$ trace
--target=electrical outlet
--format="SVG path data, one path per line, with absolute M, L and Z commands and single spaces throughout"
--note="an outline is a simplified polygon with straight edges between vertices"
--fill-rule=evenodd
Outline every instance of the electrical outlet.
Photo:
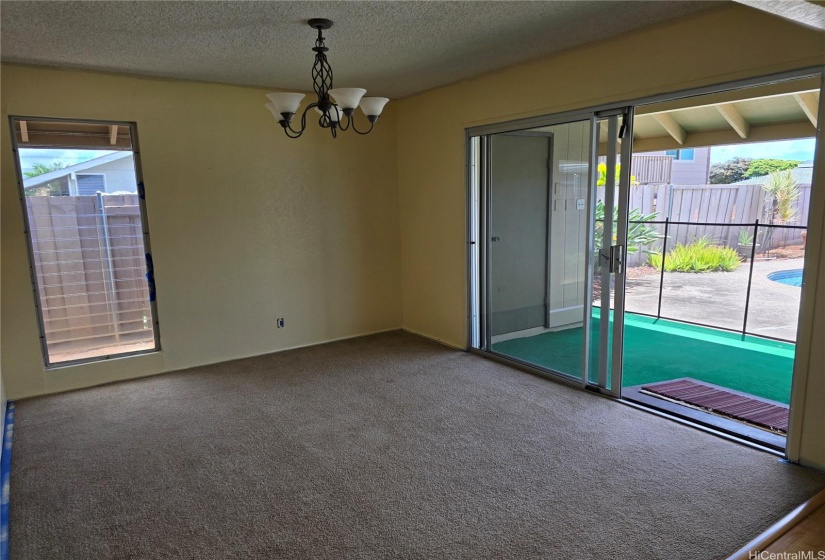
M 585 203 L 586 203 L 585 199 L 577 199 L 576 202 L 576 209 L 579 210 L 584 210 L 585 208 Z
M 277 328 L 282 328 L 285 326 L 285 322 L 284 318 L 279 318 L 276 320 Z

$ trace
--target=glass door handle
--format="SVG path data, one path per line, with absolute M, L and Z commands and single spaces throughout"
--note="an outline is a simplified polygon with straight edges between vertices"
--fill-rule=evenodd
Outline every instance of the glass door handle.
M 624 250 L 624 246 L 620 245 L 615 245 L 610 247 L 609 252 L 609 272 L 614 274 L 623 272 Z

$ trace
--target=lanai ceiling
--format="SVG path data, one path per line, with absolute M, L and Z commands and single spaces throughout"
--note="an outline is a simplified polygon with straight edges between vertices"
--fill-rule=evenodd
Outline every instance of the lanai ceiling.
M 716 1 L 666 1 L 555 1 L 537 2 L 503 1 L 475 2 L 429 1 L 377 2 L 270 2 L 248 1 L 216 2 L 194 1 L 143 2 L 5 1 L 1 15 L 0 51 L 3 61 L 302 90 L 311 89 L 310 71 L 315 32 L 304 23 L 308 18 L 323 17 L 336 21 L 326 35 L 338 87 L 365 86 L 371 94 L 397 98 L 594 41 L 610 38 L 637 29 L 721 5 Z
M 634 151 L 639 152 L 688 147 L 713 146 L 812 137 L 816 134 L 817 114 L 820 94 L 818 79 L 802 79 L 666 102 L 644 105 L 637 108 L 633 131 Z M 605 143 L 607 131 L 603 127 L 600 142 Z

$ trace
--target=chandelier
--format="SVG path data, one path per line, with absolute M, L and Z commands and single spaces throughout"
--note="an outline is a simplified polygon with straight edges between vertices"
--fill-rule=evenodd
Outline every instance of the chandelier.
M 269 93 L 266 97 L 271 101 L 264 106 L 272 113 L 289 138 L 299 138 L 306 128 L 307 112 L 312 108 L 320 116 L 318 122 L 319 126 L 329 129 L 333 137 L 337 137 L 337 132 L 351 129 L 361 135 L 370 133 L 389 99 L 381 97 L 363 97 L 367 90 L 359 88 L 333 88 L 333 73 L 326 54 L 329 49 L 325 46 L 323 30 L 328 29 L 334 24 L 331 20 L 318 18 L 308 20 L 309 26 L 319 31 L 313 50 L 316 54 L 312 70 L 313 88 L 317 96 L 317 101 L 310 104 L 305 108 L 301 116 L 299 129 L 293 129 L 291 124 L 300 107 L 304 94 L 279 92 Z M 354 117 L 355 109 L 360 106 L 370 124 L 369 129 L 361 131 L 356 128 Z

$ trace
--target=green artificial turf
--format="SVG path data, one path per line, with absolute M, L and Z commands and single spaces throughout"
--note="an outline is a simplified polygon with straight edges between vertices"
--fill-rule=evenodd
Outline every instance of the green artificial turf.
M 625 320 L 624 364 L 623 387 L 687 377 L 789 404 L 794 351 L 794 344 L 769 340 L 670 321 L 629 314 Z M 582 368 L 582 327 L 495 343 L 492 347 L 494 351 L 580 378 Z M 591 331 L 594 335 L 591 344 L 591 379 L 596 368 L 598 319 L 594 317 Z

